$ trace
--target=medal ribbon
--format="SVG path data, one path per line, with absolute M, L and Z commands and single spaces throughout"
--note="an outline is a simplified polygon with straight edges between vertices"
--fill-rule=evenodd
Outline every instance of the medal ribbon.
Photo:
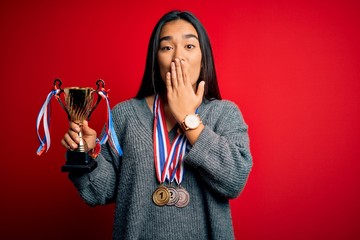
M 61 90 L 54 86 L 54 89 L 48 94 L 46 99 L 39 112 L 36 123 L 37 127 L 37 136 L 40 143 L 40 145 L 37 151 L 37 155 L 41 155 L 45 150 L 46 148 L 46 152 L 49 150 L 51 141 L 50 138 L 50 133 L 49 129 L 50 127 L 50 123 L 51 107 L 50 103 L 53 96 L 58 97 L 58 94 Z M 43 123 L 44 137 L 41 137 L 39 131 L 41 121 L 41 119 Z
M 187 141 L 186 136 L 182 134 L 177 134 L 174 141 L 170 147 L 170 143 L 166 123 L 164 111 L 161 99 L 159 95 L 156 95 L 154 101 L 153 107 L 154 121 L 154 131 L 153 135 L 154 149 L 154 160 L 157 178 L 160 183 L 162 183 L 166 180 L 170 182 L 174 180 L 177 167 L 178 163 L 182 162 L 181 157 L 183 158 L 185 154 L 181 154 L 181 150 Z
M 170 154 L 169 154 L 164 168 L 162 174 L 162 178 L 163 182 L 165 179 L 169 182 L 173 182 L 175 176 L 174 173 L 176 172 L 177 164 L 179 161 L 178 157 L 180 156 L 178 153 L 183 140 L 182 135 L 177 134 L 173 143 L 171 147 Z
M 183 180 L 184 172 L 184 162 L 183 160 L 186 153 L 187 147 L 189 146 L 188 141 L 184 135 L 185 140 L 182 143 L 182 145 L 179 152 L 179 158 L 178 156 L 179 161 L 176 166 L 176 168 L 174 171 L 175 174 L 176 172 L 175 179 L 178 185 L 180 185 Z
M 183 135 L 184 141 L 183 139 L 182 144 L 177 154 L 178 154 L 177 161 L 175 167 L 175 168 L 172 173 L 176 173 L 175 178 L 176 181 L 179 186 L 183 180 L 184 174 L 184 157 L 188 150 L 190 145 L 187 139 L 186 138 L 185 134 Z M 195 113 L 198 113 L 198 109 L 197 108 Z M 174 178 L 173 175 L 172 178 Z

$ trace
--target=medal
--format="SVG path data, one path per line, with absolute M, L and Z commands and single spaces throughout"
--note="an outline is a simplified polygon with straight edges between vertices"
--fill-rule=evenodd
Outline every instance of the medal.
M 155 95 L 153 108 L 154 120 L 153 143 L 154 143 L 154 161 L 157 179 L 160 184 L 162 184 L 166 181 L 171 184 L 175 178 L 178 185 L 182 182 L 184 171 L 183 159 L 185 155 L 188 143 L 187 137 L 183 134 L 177 134 L 172 144 L 170 146 L 170 142 L 167 129 L 165 115 L 161 99 L 159 95 Z M 167 187 L 162 185 L 156 189 L 153 194 L 153 201 L 156 205 L 161 206 L 167 205 L 172 206 L 176 205 L 180 199 L 181 195 L 177 191 L 181 188 L 176 188 L 171 186 Z M 185 189 L 181 191 L 183 201 L 181 202 L 179 206 L 184 207 L 189 203 L 189 194 Z
M 155 190 L 152 196 L 153 202 L 158 206 L 163 206 L 167 204 L 169 202 L 170 198 L 170 193 L 167 187 L 161 185 Z
M 181 208 L 185 207 L 189 204 L 190 198 L 189 194 L 184 188 L 180 187 L 176 189 L 178 190 L 177 191 L 179 195 L 179 199 L 175 205 L 176 207 Z
M 172 206 L 176 204 L 178 201 L 180 197 L 179 193 L 177 192 L 176 188 L 175 188 L 171 186 L 167 187 L 167 188 L 170 194 L 170 196 L 169 200 L 167 204 L 168 206 Z

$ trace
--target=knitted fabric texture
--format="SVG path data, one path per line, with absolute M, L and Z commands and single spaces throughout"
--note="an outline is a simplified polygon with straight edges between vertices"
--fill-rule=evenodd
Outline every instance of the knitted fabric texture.
M 233 102 L 222 100 L 204 101 L 199 108 L 198 112 L 205 126 L 198 139 L 185 157 L 185 173 L 182 185 L 190 194 L 190 204 L 184 208 L 178 208 L 174 206 L 158 207 L 152 201 L 152 193 L 159 185 L 155 174 L 153 150 L 153 115 L 145 99 L 131 99 L 115 106 L 112 111 L 116 131 L 124 153 L 121 159 L 115 159 L 108 145 L 104 145 L 100 154 L 97 158 L 98 166 L 93 172 L 80 176 L 69 174 L 69 177 L 86 203 L 92 206 L 116 203 L 114 218 L 113 239 L 124 239 L 129 240 L 148 239 L 167 240 L 178 239 L 215 240 L 234 239 L 229 200 L 238 196 L 244 187 L 252 166 L 252 159 L 249 146 L 248 128 L 237 106 Z M 168 133 L 172 142 L 176 133 L 176 127 Z

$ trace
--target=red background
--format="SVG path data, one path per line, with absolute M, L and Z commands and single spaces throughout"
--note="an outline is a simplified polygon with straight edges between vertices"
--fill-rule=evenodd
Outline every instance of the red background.
M 133 97 L 137 91 L 143 71 L 150 32 L 161 15 L 172 9 L 191 10 L 203 22 L 211 38 L 222 96 L 238 103 L 249 126 L 254 164 L 247 186 L 240 197 L 231 202 L 236 239 L 360 239 L 359 174 L 360 70 L 360 5 L 358 1 L 337 0 L 333 1 L 235 1 L 172 0 L 97 2 L 81 1 L 4 1 L 0 2 L 0 47 L 1 109 L 4 115 L 1 119 L 1 133 L 2 137 L 0 175 L 0 239 L 111 239 L 113 206 L 91 208 L 83 203 L 75 189 L 60 170 L 64 162 L 64 151 L 59 142 L 67 128 L 66 114 L 54 101 L 51 127 L 52 145 L 49 152 L 39 157 L 35 153 L 38 146 L 35 129 L 35 122 L 38 112 L 56 77 L 61 77 L 64 87 L 78 85 L 95 87 L 95 81 L 102 77 L 110 90 L 111 104 Z M 105 102 L 92 117 L 91 123 L 99 132 L 105 120 Z

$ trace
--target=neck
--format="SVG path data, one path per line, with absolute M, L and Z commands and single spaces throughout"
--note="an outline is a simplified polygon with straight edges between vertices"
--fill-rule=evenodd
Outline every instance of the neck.
M 161 95 L 161 96 L 163 104 L 163 107 L 166 120 L 167 130 L 170 131 L 174 128 L 177 123 L 176 119 L 173 116 L 170 108 L 169 107 L 167 99 L 166 94 L 165 94 Z
M 166 95 L 166 93 L 164 94 L 160 94 L 160 96 L 162 100 L 164 112 L 167 128 L 168 131 L 170 131 L 174 128 L 177 123 L 176 119 L 173 116 L 169 107 Z M 153 94 L 152 96 L 146 97 L 146 100 L 148 105 L 152 112 L 152 110 L 155 97 Z

